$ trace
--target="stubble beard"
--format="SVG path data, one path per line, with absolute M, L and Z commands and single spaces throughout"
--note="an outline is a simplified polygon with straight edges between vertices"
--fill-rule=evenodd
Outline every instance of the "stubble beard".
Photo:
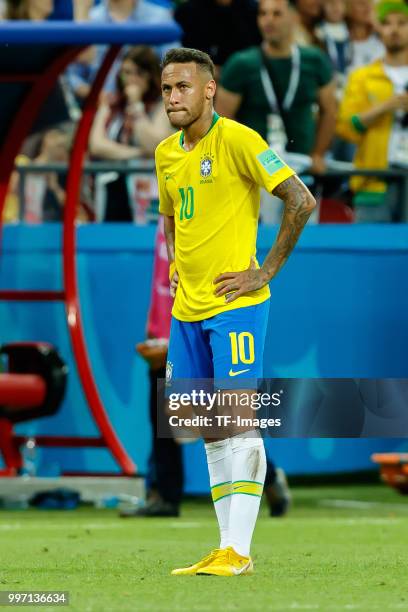
M 174 128 L 178 129 L 182 129 L 187 126 L 191 122 L 187 119 L 183 120 L 178 120 L 176 115 L 169 114 L 168 116 L 170 123 Z M 174 119 L 171 119 L 173 115 Z
M 184 118 L 179 121 L 178 122 L 176 117 L 175 116 L 176 122 L 173 122 L 171 118 L 171 113 L 170 116 L 168 114 L 169 120 L 170 122 L 173 127 L 177 129 L 184 129 L 188 128 L 199 118 L 200 114 L 196 113 L 194 113 L 191 111 L 185 111 L 183 112 L 187 113 Z

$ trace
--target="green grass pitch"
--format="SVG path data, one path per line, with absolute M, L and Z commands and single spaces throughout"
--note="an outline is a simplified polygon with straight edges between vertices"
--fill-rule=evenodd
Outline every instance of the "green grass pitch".
M 270 519 L 263 505 L 253 544 L 253 554 L 256 572 L 254 576 L 229 578 L 205 577 L 173 577 L 168 574 L 172 568 L 193 562 L 217 545 L 216 522 L 210 502 L 190 500 L 184 504 L 182 519 L 119 519 L 114 511 L 85 508 L 72 512 L 0 512 L 0 590 L 69 590 L 71 602 L 69 610 L 88 611 L 179 611 L 280 610 L 353 610 L 370 612 L 376 610 L 408 610 L 408 500 L 381 486 L 298 488 L 294 490 L 294 506 L 289 516 L 282 519 Z M 59 608 L 42 607 L 33 609 L 47 610 Z

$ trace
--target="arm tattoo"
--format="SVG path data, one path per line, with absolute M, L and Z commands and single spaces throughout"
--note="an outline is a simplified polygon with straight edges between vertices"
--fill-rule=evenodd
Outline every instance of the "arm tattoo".
M 276 241 L 266 258 L 262 267 L 270 279 L 275 276 L 284 264 L 295 246 L 303 229 L 309 218 L 315 206 L 315 202 L 313 197 L 305 185 L 296 176 L 292 176 L 277 187 L 272 194 L 284 201 L 284 211 L 280 228 Z

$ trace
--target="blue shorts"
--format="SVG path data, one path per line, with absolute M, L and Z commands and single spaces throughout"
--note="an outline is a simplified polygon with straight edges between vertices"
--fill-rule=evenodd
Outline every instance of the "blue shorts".
M 172 317 L 166 374 L 166 386 L 176 379 L 214 379 L 222 382 L 222 387 L 229 388 L 228 381 L 231 381 L 231 386 L 236 388 L 240 379 L 262 379 L 264 346 L 269 313 L 270 299 L 256 305 L 231 310 L 201 321 L 193 322 L 183 322 Z

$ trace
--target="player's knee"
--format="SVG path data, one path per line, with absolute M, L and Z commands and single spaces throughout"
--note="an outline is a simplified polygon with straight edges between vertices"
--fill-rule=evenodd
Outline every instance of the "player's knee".
M 305 195 L 304 201 L 302 207 L 305 211 L 309 211 L 311 212 L 316 208 L 317 204 L 316 200 L 312 194 L 308 191 Z

